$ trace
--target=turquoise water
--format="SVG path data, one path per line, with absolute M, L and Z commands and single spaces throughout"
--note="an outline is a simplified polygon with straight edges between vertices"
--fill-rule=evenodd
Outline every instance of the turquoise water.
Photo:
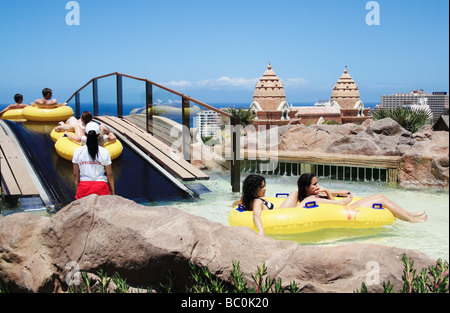
M 322 185 L 332 190 L 345 189 L 352 191 L 356 196 L 363 197 L 379 193 L 383 194 L 409 211 L 426 211 L 429 219 L 426 223 L 414 224 L 398 220 L 392 224 L 378 229 L 328 229 L 304 234 L 291 238 L 278 237 L 277 239 L 295 240 L 300 244 L 328 246 L 350 243 L 365 243 L 386 245 L 401 248 L 418 250 L 433 258 L 449 259 L 449 195 L 448 190 L 437 189 L 417 190 L 408 190 L 400 188 L 394 188 L 371 182 L 348 182 L 319 179 Z M 229 173 L 207 172 L 212 179 L 201 182 L 212 191 L 210 193 L 204 194 L 197 200 L 152 203 L 148 205 L 170 205 L 181 209 L 187 212 L 225 225 L 229 225 L 227 221 L 232 202 L 239 198 L 239 194 L 231 192 Z M 296 184 L 297 177 L 281 176 L 266 176 L 267 191 L 266 196 L 273 197 L 277 193 L 294 191 Z M 245 178 L 246 174 L 242 174 L 241 180 Z
M 426 223 L 414 224 L 398 220 L 390 225 L 375 229 L 326 229 L 298 235 L 294 237 L 277 236 L 277 240 L 293 240 L 302 245 L 309 245 L 330 246 L 351 243 L 359 243 L 378 244 L 407 249 L 418 250 L 433 258 L 449 260 L 449 190 L 436 189 L 418 190 L 408 190 L 400 188 L 392 188 L 382 184 L 370 182 L 349 182 L 329 180 L 319 178 L 320 184 L 332 190 L 346 189 L 351 191 L 357 196 L 363 197 L 379 193 L 383 194 L 406 209 L 412 211 L 419 211 L 426 210 L 429 219 Z M 192 199 L 168 201 L 148 202 L 142 204 L 150 206 L 172 206 L 194 215 L 203 217 L 228 226 L 228 214 L 232 208 L 231 204 L 240 197 L 240 194 L 231 192 L 230 177 L 228 173 L 205 171 L 210 176 L 210 180 L 201 183 L 212 192 L 199 195 L 199 199 Z M 289 176 L 266 176 L 267 191 L 266 196 L 274 197 L 276 193 L 290 192 L 295 189 L 297 177 Z M 36 214 L 47 215 L 46 211 L 41 206 L 33 207 L 28 205 L 27 211 L 32 211 Z M 20 207 L 8 209 L 3 208 L 3 215 L 23 211 Z M 241 182 L 248 174 L 242 173 Z

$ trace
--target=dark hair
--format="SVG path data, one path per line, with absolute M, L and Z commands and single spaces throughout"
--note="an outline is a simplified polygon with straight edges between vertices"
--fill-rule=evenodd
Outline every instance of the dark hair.
M 88 152 L 92 160 L 94 161 L 96 160 L 99 148 L 98 143 L 97 135 L 95 131 L 93 130 L 92 130 L 87 134 L 87 138 L 86 145 L 88 149 Z
M 85 125 L 90 122 L 92 121 L 92 113 L 89 111 L 84 111 L 81 116 L 81 117 L 83 120 Z
M 14 99 L 16 103 L 20 101 L 20 100 L 23 101 L 23 97 L 22 95 L 18 93 L 18 95 L 17 93 L 14 97 Z
M 52 93 L 52 90 L 49 88 L 44 88 L 42 91 L 42 95 L 45 97 L 47 94 Z
M 242 203 L 244 207 L 245 210 L 250 211 L 251 211 L 251 202 L 255 199 L 257 198 L 256 194 L 261 187 L 263 182 L 265 182 L 265 178 L 259 175 L 252 174 L 248 176 L 247 176 L 243 182 Z
M 307 196 L 306 192 L 306 188 L 310 186 L 313 178 L 317 176 L 316 175 L 312 173 L 303 173 L 299 178 L 297 182 L 298 190 L 298 201 L 300 202 L 304 200 Z

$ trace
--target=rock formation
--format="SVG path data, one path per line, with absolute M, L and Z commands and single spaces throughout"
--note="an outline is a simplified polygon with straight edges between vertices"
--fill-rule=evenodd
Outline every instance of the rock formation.
M 420 252 L 378 245 L 360 244 L 351 244 L 332 247 L 302 246 L 292 242 L 261 237 L 247 227 L 229 227 L 200 217 L 194 216 L 172 207 L 146 207 L 118 196 L 98 196 L 94 195 L 73 202 L 51 217 L 42 217 L 29 213 L 17 213 L 0 218 L 0 280 L 9 286 L 11 292 L 61 292 L 67 290 L 67 284 L 77 268 L 94 274 L 101 268 L 111 275 L 115 272 L 127 279 L 127 283 L 133 286 L 158 288 L 160 282 L 165 282 L 169 268 L 175 276 L 175 290 L 183 291 L 189 273 L 188 261 L 203 266 L 208 266 L 212 273 L 229 282 L 233 260 L 238 260 L 245 277 L 248 281 L 264 261 L 268 268 L 268 276 L 281 278 L 285 285 L 295 280 L 304 292 L 351 292 L 361 287 L 361 283 L 365 282 L 370 291 L 382 292 L 382 282 L 389 280 L 398 291 L 402 283 L 403 264 L 401 259 L 404 252 L 414 261 L 415 267 L 419 269 L 433 265 L 435 261 Z
M 444 131 L 433 131 L 431 125 L 425 125 L 418 132 L 413 134 L 403 128 L 396 122 L 389 118 L 377 121 L 367 120 L 360 125 L 353 124 L 335 125 L 315 125 L 307 127 L 303 125 L 293 126 L 286 132 L 278 148 L 281 151 L 310 151 L 320 153 L 329 153 L 355 155 L 382 156 L 401 156 L 399 167 L 399 181 L 402 186 L 424 186 L 449 187 L 449 133 Z

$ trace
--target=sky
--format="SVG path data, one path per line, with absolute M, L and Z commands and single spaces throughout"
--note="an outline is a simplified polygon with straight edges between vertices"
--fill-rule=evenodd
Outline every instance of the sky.
M 358 85 L 362 101 L 379 103 L 381 95 L 420 89 L 428 92 L 449 90 L 449 2 L 445 0 L 381 0 L 377 1 L 355 0 L 276 0 L 81 0 L 75 1 L 79 10 L 67 0 L 0 0 L 0 104 L 13 103 L 13 94 L 22 93 L 26 104 L 42 97 L 41 90 L 46 87 L 53 89 L 53 96 L 60 102 L 64 102 L 78 89 L 94 77 L 117 72 L 148 79 L 207 103 L 251 103 L 256 82 L 263 74 L 270 62 L 273 70 L 284 84 L 288 103 L 313 103 L 321 99 L 329 99 L 333 87 L 347 66 L 349 73 Z

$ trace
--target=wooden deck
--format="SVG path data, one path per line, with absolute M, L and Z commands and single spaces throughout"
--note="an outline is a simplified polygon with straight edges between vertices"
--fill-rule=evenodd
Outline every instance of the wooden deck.
M 103 123 L 107 127 L 114 131 L 116 131 L 127 138 L 146 153 L 167 171 L 184 181 L 201 180 L 206 180 L 210 177 L 204 173 L 177 154 L 168 146 L 145 131 L 131 122 L 117 117 L 109 116 L 98 116 L 94 118 Z
M 4 130 L 0 125 L 0 168 L 1 178 L 2 194 L 11 196 L 26 197 L 39 196 L 39 192 L 25 166 L 25 161 L 19 152 L 18 149 Z

